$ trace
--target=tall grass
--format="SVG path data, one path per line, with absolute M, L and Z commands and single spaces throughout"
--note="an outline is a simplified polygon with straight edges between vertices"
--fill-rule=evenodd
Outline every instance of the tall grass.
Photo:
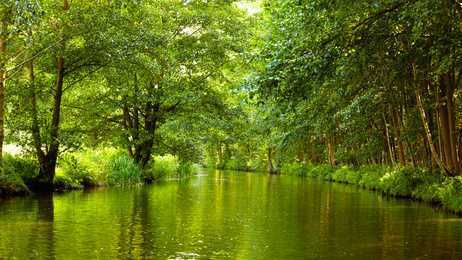
M 138 184 L 142 183 L 143 179 L 142 172 L 140 168 L 133 160 L 133 159 L 125 155 L 118 155 L 113 157 L 107 162 L 108 177 L 107 177 L 109 185 L 129 185 Z
M 65 188 L 74 188 L 79 185 L 86 187 L 109 185 L 131 185 L 141 183 L 144 178 L 139 167 L 133 160 L 122 151 L 116 149 L 106 148 L 105 149 L 89 150 L 65 154 L 60 158 L 54 185 L 62 186 Z

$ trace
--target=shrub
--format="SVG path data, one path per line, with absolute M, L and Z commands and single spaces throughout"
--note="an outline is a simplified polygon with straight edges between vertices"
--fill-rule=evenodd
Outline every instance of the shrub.
M 177 167 L 178 163 L 177 159 L 173 156 L 171 155 L 167 155 L 165 156 L 156 156 L 151 164 L 151 167 L 146 171 L 146 175 L 153 179 L 151 180 L 156 180 L 166 176 L 175 174 L 176 172 Z
M 67 177 L 65 178 L 61 178 L 57 184 L 61 184 L 68 179 L 72 179 L 72 183 L 77 183 L 85 187 L 96 186 L 98 185 L 98 179 L 95 173 L 90 172 L 88 165 L 84 165 L 82 162 L 82 157 L 85 156 L 85 153 L 79 154 L 80 159 L 74 154 L 64 154 L 60 159 L 57 175 L 61 177 Z M 62 186 L 67 187 L 67 184 Z
M 133 159 L 128 156 L 124 155 L 119 155 L 112 157 L 108 163 L 108 169 L 107 167 L 108 173 L 107 179 L 109 185 L 127 185 L 138 184 L 142 182 L 143 180 L 141 169 L 139 167 L 133 160 Z
M 358 171 L 354 170 L 349 170 L 346 176 L 346 182 L 352 184 L 358 185 L 361 180 L 362 176 L 361 175 Z
M 456 177 L 450 177 L 445 180 L 442 186 L 438 188 L 438 197 L 443 206 L 451 210 L 458 212 L 462 212 L 462 176 L 458 176 Z
M 182 176 L 187 176 L 192 174 L 195 173 L 196 169 L 192 163 L 188 162 L 180 162 L 178 165 L 176 170 L 179 175 Z
M 396 196 L 401 196 L 410 197 L 414 191 L 417 187 L 421 186 L 420 190 L 424 187 L 428 186 L 432 179 L 430 173 L 419 168 L 414 168 L 409 166 L 407 167 L 398 167 L 393 169 L 385 174 L 381 179 L 382 192 Z
M 122 151 L 110 148 L 95 150 L 86 150 L 64 155 L 60 157 L 59 164 L 57 171 L 57 179 L 54 185 L 59 189 L 75 188 L 78 186 L 90 187 L 88 186 L 115 185 L 126 185 L 140 183 L 142 179 L 141 171 L 134 161 Z
M 254 160 L 250 160 L 248 163 L 248 170 L 252 171 L 263 172 L 267 170 L 267 166 L 265 161 L 256 159 Z
M 389 169 L 390 168 L 379 165 L 369 165 L 367 166 L 363 166 L 358 169 L 358 175 L 362 177 L 361 178 L 358 183 L 361 187 L 371 190 L 380 190 L 381 188 L 381 179 L 385 172 L 389 171 Z
M 416 170 L 414 176 L 414 180 L 415 186 L 412 191 L 412 197 L 426 201 L 435 203 L 439 201 L 439 191 L 444 181 L 442 175 L 434 172 L 430 172 L 422 170 Z
M 0 175 L 0 196 L 24 195 L 26 195 L 30 193 L 29 189 L 28 188 L 24 183 L 22 179 L 19 175 L 15 174 L 9 174 L 5 175 Z
M 307 176 L 317 178 L 328 181 L 331 181 L 332 179 L 332 175 L 334 171 L 334 169 L 332 166 L 324 164 L 325 165 L 318 165 L 313 167 L 311 166 L 309 167 L 307 172 Z
M 63 175 L 56 175 L 53 181 L 53 183 L 55 190 L 59 191 L 70 190 L 80 189 L 84 187 L 81 185 L 77 179 L 74 179 L 69 176 Z
M 296 162 L 292 163 L 283 164 L 281 168 L 281 173 L 291 175 L 302 176 L 306 176 L 308 171 L 308 167 L 302 163 Z
M 381 188 L 381 182 L 382 174 L 378 172 L 361 172 L 358 174 L 362 177 L 361 178 L 358 184 L 362 187 L 367 189 L 374 190 L 380 190 Z
M 353 171 L 347 166 L 343 166 L 333 172 L 332 175 L 332 180 L 336 182 L 345 183 L 349 183 L 348 180 L 348 175 L 355 175 L 357 174 Z M 354 179 L 353 177 L 352 180 Z
M 26 157 L 13 156 L 9 154 L 5 154 L 3 158 L 4 175 L 9 176 L 16 176 L 11 178 L 12 181 L 18 177 L 22 179 L 21 182 L 30 185 L 35 177 L 36 177 L 39 171 L 39 166 L 36 160 L 32 158 Z
M 249 169 L 245 160 L 234 158 L 236 159 L 230 159 L 225 162 L 224 169 L 227 170 L 243 171 L 247 171 Z

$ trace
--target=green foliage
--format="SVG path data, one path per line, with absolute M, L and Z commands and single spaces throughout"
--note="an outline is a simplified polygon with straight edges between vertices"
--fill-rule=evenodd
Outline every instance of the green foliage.
M 360 167 L 356 169 L 345 166 L 334 168 L 328 165 L 307 165 L 300 163 L 290 163 L 283 165 L 281 172 L 288 175 L 305 176 L 323 180 L 356 185 L 366 189 L 379 191 L 385 195 L 417 199 L 427 202 L 441 205 L 445 208 L 457 212 L 462 212 L 462 176 L 444 178 L 439 172 L 432 172 L 419 168 L 415 168 L 408 166 L 403 166 L 391 167 L 379 165 L 369 165 Z
M 56 191 L 64 191 L 71 190 L 82 189 L 83 187 L 80 182 L 79 179 L 74 179 L 73 177 L 64 175 L 56 175 L 53 181 L 53 184 Z
M 333 174 L 335 169 L 331 166 L 326 164 L 321 164 L 323 165 L 313 165 L 308 171 L 308 172 L 307 176 L 317 178 L 322 180 L 331 181 L 333 177 Z
M 347 177 L 356 174 L 347 166 L 343 166 L 338 169 L 336 169 L 332 175 L 332 180 L 336 182 L 343 183 L 349 183 Z M 355 180 L 357 178 L 352 178 L 352 180 Z
M 248 165 L 247 167 L 247 163 L 243 158 L 239 158 L 233 158 L 226 161 L 223 167 L 223 169 L 227 170 L 242 171 L 248 171 L 249 169 Z
M 177 170 L 178 162 L 177 158 L 171 155 L 167 155 L 163 156 L 156 156 L 154 159 L 153 165 L 150 171 L 150 175 L 153 180 L 159 179 L 164 177 L 166 176 L 173 175 L 175 174 Z
M 395 196 L 399 196 L 408 197 L 411 195 L 413 188 L 417 185 L 416 181 L 414 169 L 409 167 L 404 167 L 402 168 L 395 168 L 385 173 L 380 180 L 382 187 L 381 189 L 385 194 L 389 194 Z
M 248 163 L 248 169 L 249 171 L 262 172 L 267 171 L 267 162 L 264 161 L 257 157 L 257 158 L 250 159 Z
M 142 172 L 139 166 L 135 163 L 133 159 L 126 155 L 117 155 L 119 156 L 114 156 L 108 161 L 107 165 L 108 175 L 107 179 L 109 185 L 131 185 L 138 184 L 142 183 L 143 179 Z
M 196 173 L 196 169 L 197 170 L 193 164 L 189 162 L 185 162 L 181 161 L 178 165 L 176 170 L 179 176 L 189 176 L 192 174 Z
M 63 155 L 60 159 L 56 177 L 59 177 L 59 182 L 54 182 L 60 189 L 75 188 L 81 186 L 86 187 L 108 185 L 127 185 L 138 184 L 142 182 L 143 176 L 139 167 L 132 159 L 119 150 L 105 148 L 107 149 L 88 149 L 80 152 L 68 153 Z
M 282 165 L 281 169 L 281 173 L 283 174 L 301 176 L 306 176 L 308 172 L 309 166 L 299 163 L 293 162 L 295 163 L 286 163 Z
M 358 169 L 358 173 L 361 177 L 361 178 L 358 184 L 362 187 L 371 190 L 380 190 L 381 186 L 381 179 L 384 173 L 388 171 L 388 167 L 386 167 L 378 165 L 369 165 L 367 166 L 363 166 Z
M 30 192 L 28 188 L 24 183 L 24 182 L 20 176 L 16 174 L 9 174 L 7 175 L 0 175 L 0 196 L 24 195 L 31 193 Z
M 56 177 L 60 177 L 61 178 L 60 182 L 64 183 L 65 181 L 69 179 L 85 187 L 98 186 L 98 179 L 102 179 L 97 177 L 99 172 L 90 170 L 96 167 L 90 167 L 89 165 L 90 160 L 82 158 L 89 156 L 88 152 L 84 152 L 79 154 L 65 153 L 60 159 Z M 56 186 L 56 180 L 55 183 Z
M 438 188 L 439 199 L 444 207 L 457 212 L 462 212 L 462 177 L 458 176 L 458 177 L 447 178 L 444 182 L 442 186 Z
M 5 154 L 3 157 L 3 161 L 4 173 L 7 176 L 16 176 L 23 180 L 20 182 L 24 183 L 29 186 L 33 179 L 38 175 L 39 169 L 38 163 L 34 159 L 29 157 L 13 156 L 9 154 Z

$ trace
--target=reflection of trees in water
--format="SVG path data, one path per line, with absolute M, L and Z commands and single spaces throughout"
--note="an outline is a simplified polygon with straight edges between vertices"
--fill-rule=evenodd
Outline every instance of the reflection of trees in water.
M 28 248 L 29 252 L 29 256 L 32 258 L 41 257 L 39 258 L 55 259 L 55 254 L 54 221 L 54 207 L 53 196 L 52 192 L 47 194 L 42 194 L 37 197 L 37 222 L 34 227 L 31 231 Z
M 149 188 L 143 188 L 141 189 L 135 189 L 131 191 L 133 198 L 131 208 L 127 204 L 127 212 L 130 216 L 122 216 L 119 222 L 120 224 L 118 254 L 121 257 L 135 258 L 152 256 L 154 252 L 154 245 L 151 222 L 151 219 L 149 207 Z

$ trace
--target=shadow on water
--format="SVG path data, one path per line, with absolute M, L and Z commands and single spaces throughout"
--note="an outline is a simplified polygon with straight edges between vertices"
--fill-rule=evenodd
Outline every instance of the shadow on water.
M 41 258 L 45 257 L 48 259 L 55 259 L 55 250 L 54 245 L 55 241 L 54 234 L 54 197 L 52 193 L 45 193 L 37 196 L 36 201 L 36 225 L 34 225 L 30 234 L 31 235 L 28 246 L 29 252 L 29 256 L 32 258 Z

